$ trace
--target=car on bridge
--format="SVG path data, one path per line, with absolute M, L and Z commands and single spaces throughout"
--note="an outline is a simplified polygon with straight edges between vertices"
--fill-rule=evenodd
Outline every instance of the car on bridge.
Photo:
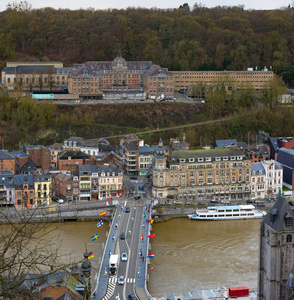
M 120 238 L 122 240 L 126 239 L 125 238 L 125 233 L 121 233 Z
M 119 285 L 123 285 L 125 283 L 125 279 L 124 276 L 120 276 L 117 282 L 118 282 Z
M 127 253 L 122 253 L 121 258 L 122 261 L 127 261 L 128 257 Z

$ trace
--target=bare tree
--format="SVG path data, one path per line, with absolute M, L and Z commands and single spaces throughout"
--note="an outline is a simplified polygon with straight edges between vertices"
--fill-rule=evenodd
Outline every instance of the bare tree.
M 59 237 L 54 236 L 54 241 L 48 239 L 53 230 L 50 225 L 53 220 L 46 216 L 46 210 L 40 206 L 38 209 L 26 209 L 19 210 L 12 208 L 0 208 L 0 220 L 2 223 L 0 233 L 0 297 L 7 298 L 23 295 L 22 284 L 26 279 L 26 274 L 37 274 L 39 276 L 52 270 L 56 271 L 67 268 L 69 265 L 60 262 L 60 256 L 57 251 L 60 245 Z

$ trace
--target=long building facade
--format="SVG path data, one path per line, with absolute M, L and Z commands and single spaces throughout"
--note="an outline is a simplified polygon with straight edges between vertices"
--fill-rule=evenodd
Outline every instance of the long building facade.
M 179 151 L 174 151 L 169 162 L 167 164 L 163 149 L 159 147 L 155 157 L 153 171 L 153 196 L 159 198 L 171 198 L 201 200 L 219 200 L 240 201 L 250 199 L 251 167 L 251 161 L 238 149 L 223 149 L 201 150 Z
M 208 87 L 220 82 L 225 82 L 228 89 L 234 88 L 241 89 L 251 84 L 255 90 L 260 90 L 264 88 L 269 80 L 274 79 L 274 73 L 266 69 L 260 71 L 256 71 L 252 69 L 245 71 L 170 71 L 149 61 L 126 61 L 121 55 L 119 50 L 117 57 L 112 61 L 91 61 L 81 64 L 75 64 L 71 67 L 63 67 L 62 62 L 7 62 L 6 66 L 1 72 L 3 84 L 10 90 L 31 92 L 36 90 L 55 91 L 67 90 L 71 94 L 76 94 L 84 98 L 100 98 L 105 96 L 109 93 L 122 93 L 122 95 L 127 95 L 133 93 L 139 93 L 145 97 L 149 98 L 158 97 L 173 97 L 175 91 L 181 91 L 186 92 L 193 86 L 200 85 Z

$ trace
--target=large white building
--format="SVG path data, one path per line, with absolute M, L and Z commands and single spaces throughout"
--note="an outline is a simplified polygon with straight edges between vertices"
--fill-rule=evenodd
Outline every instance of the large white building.
M 283 168 L 281 164 L 273 160 L 267 160 L 269 161 L 264 161 L 251 164 L 251 199 L 267 199 L 276 198 L 280 194 L 281 194 L 283 182 Z

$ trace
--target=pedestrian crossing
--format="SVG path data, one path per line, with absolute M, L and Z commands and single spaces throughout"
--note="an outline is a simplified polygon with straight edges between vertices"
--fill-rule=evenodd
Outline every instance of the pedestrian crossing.
M 107 287 L 106 295 L 102 298 L 102 300 L 106 300 L 110 299 L 113 294 L 113 293 L 115 289 L 115 283 L 109 283 Z
M 110 277 L 109 280 L 109 284 L 111 283 L 115 284 L 117 282 L 118 278 L 116 277 Z M 124 282 L 129 283 L 134 283 L 136 282 L 136 278 L 126 278 L 126 281 Z

